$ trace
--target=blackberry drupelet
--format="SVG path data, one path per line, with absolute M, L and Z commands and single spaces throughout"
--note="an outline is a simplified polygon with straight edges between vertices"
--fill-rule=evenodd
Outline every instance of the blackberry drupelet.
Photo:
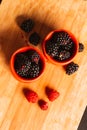
M 55 56 L 55 59 L 61 61 L 68 60 L 66 59 L 70 58 L 71 55 L 69 51 L 63 50 L 61 50 L 57 53 L 59 54 Z
M 28 72 L 29 68 L 30 70 L 31 63 L 27 56 L 23 53 L 20 53 L 16 55 L 15 60 L 14 66 L 15 70 L 19 76 L 24 77 L 22 78 L 27 78 Z
M 29 71 L 29 76 L 28 74 L 29 78 L 33 78 L 38 77 L 40 72 L 40 68 L 39 64 L 32 63 L 31 67 Z
M 82 52 L 84 49 L 84 45 L 81 43 L 79 43 L 79 50 L 77 51 Z
M 34 23 L 32 19 L 28 19 L 24 21 L 23 21 L 20 27 L 21 27 L 22 30 L 28 33 L 28 32 L 32 31 L 33 27 L 34 27 Z
M 66 74 L 70 75 L 77 71 L 79 67 L 79 65 L 73 62 L 69 63 L 66 67 Z
M 49 55 L 52 57 L 55 57 L 58 53 L 58 51 L 59 47 L 57 43 L 53 43 L 50 41 L 49 40 L 46 44 L 46 51 L 48 54 Z
M 39 43 L 41 38 L 40 37 L 38 33 L 36 32 L 35 32 L 31 34 L 29 38 L 30 43 L 36 46 L 37 44 L 38 46 L 38 42 Z

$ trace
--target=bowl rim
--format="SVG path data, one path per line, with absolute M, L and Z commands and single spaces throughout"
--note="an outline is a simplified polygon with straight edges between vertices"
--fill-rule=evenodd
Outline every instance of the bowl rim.
M 45 61 L 44 55 L 43 54 L 39 49 L 32 46 L 26 46 L 28 47 L 24 47 L 20 48 L 13 53 L 10 60 L 10 65 L 11 71 L 13 75 L 18 81 L 25 82 L 31 82 L 35 81 L 41 77 L 44 71 L 46 66 Z M 39 54 L 41 59 L 43 63 L 43 67 L 38 77 L 30 79 L 27 79 L 23 78 L 17 74 L 14 68 L 14 66 L 15 56 L 19 53 L 28 51 L 29 50 L 34 50 Z
M 78 52 L 79 44 L 78 46 L 78 41 L 74 35 L 73 33 L 68 30 L 62 29 L 58 29 L 60 30 L 54 30 L 49 33 L 44 39 L 42 43 L 42 49 L 45 56 L 47 60 L 56 65 L 65 65 L 69 63 L 74 59 Z M 49 40 L 52 35 L 56 32 L 61 32 L 62 31 L 67 32 L 70 36 L 74 42 L 75 48 L 75 50 L 72 56 L 68 59 L 64 61 L 57 61 L 50 57 L 46 52 L 45 45 L 46 45 L 46 41 Z

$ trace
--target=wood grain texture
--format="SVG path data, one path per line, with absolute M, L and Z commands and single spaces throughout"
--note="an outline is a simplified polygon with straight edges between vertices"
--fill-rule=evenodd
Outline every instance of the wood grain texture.
M 86 105 L 87 105 L 87 1 L 85 0 L 36 0 L 15 0 L 14 2 L 11 0 L 2 0 L 0 7 L 0 130 L 77 130 L 80 121 Z M 13 52 L 19 48 L 25 46 L 27 41 L 24 39 L 28 39 L 29 35 L 27 35 L 23 32 L 21 30 L 19 26 L 24 18 L 31 18 L 36 22 L 35 26 L 34 31 L 37 31 L 43 39 L 52 29 L 58 29 L 63 28 L 69 30 L 74 33 L 77 38 L 80 42 L 84 43 L 85 49 L 83 53 L 78 53 L 74 60 L 80 67 L 78 71 L 74 74 L 70 76 L 66 75 L 64 70 L 62 66 L 56 66 L 48 62 L 46 64 L 46 68 L 44 73 L 42 77 L 38 80 L 32 83 L 22 83 L 16 80 L 13 76 L 10 70 L 9 64 L 10 58 Z M 49 107 L 48 111 L 42 111 L 37 104 L 28 103 L 24 96 L 23 91 L 25 87 L 32 89 L 38 93 L 39 97 L 49 102 Z M 45 94 L 45 88 L 47 85 L 59 91 L 61 96 L 57 100 L 52 103 L 48 101 L 48 100 Z M 21 36 L 24 35 L 24 38 Z

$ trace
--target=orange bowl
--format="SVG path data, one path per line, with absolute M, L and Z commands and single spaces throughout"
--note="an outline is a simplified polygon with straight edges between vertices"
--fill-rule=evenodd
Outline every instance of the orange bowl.
M 56 65 L 65 65 L 69 63 L 73 60 L 76 55 L 78 51 L 78 46 L 79 48 L 78 42 L 74 35 L 69 31 L 62 29 L 60 30 L 55 30 L 49 33 L 45 38 L 42 44 L 42 46 L 43 52 L 47 60 Z M 54 33 L 58 33 L 59 32 L 66 32 L 70 37 L 74 44 L 73 52 L 71 56 L 67 59 L 62 61 L 58 60 L 56 60 L 52 57 L 46 52 L 46 45 L 47 41 L 49 41 L 52 37 Z
M 32 47 L 28 47 L 30 46 L 21 48 L 14 52 L 12 56 L 11 57 L 10 62 L 10 66 L 12 73 L 16 79 L 22 82 L 32 82 L 40 78 L 40 77 L 43 73 L 45 68 L 45 60 L 44 56 L 39 49 Z M 16 71 L 14 66 L 15 64 L 15 59 L 17 55 L 17 54 L 22 53 L 29 51 L 32 50 L 33 50 L 39 54 L 40 58 L 40 64 L 41 62 L 40 66 L 41 65 L 40 69 L 41 68 L 40 72 L 38 76 L 34 78 L 25 78 L 19 75 Z

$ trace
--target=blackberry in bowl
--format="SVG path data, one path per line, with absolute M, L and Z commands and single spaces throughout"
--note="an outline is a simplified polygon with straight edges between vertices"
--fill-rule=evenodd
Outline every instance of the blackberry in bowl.
M 39 49 L 32 47 L 24 47 L 19 49 L 15 52 L 14 52 L 11 58 L 10 63 L 11 70 L 16 79 L 17 79 L 22 82 L 31 82 L 39 78 L 42 74 L 45 68 L 45 60 L 44 56 L 40 51 Z
M 59 64 L 64 65 L 70 63 L 76 55 L 78 51 L 78 46 L 79 48 L 78 42 L 74 35 L 70 32 L 66 30 L 62 29 L 60 30 L 55 30 L 49 33 L 44 40 L 42 44 L 42 48 L 45 56 L 48 60 L 57 65 Z

